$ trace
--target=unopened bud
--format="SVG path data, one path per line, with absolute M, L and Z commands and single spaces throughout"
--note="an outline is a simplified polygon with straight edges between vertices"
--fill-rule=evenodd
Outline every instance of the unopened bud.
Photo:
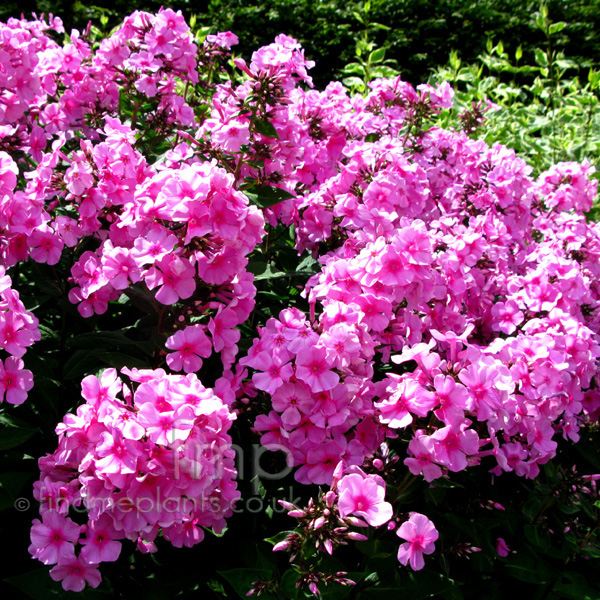
M 354 541 L 364 541 L 368 540 L 368 537 L 361 534 L 357 532 L 351 532 L 353 531 L 346 533 L 346 537 Z
M 250 71 L 245 60 L 240 57 L 232 59 L 235 65 L 235 66 L 251 77 L 253 77 L 253 75 Z
M 356 517 L 355 517 L 350 516 L 345 518 L 346 522 L 347 522 L 351 525 L 358 527 L 368 527 L 368 524 L 364 521 Z
M 290 540 L 286 539 L 274 545 L 273 550 L 274 552 L 279 551 L 283 551 L 288 549 L 290 545 Z
M 305 516 L 306 516 L 306 512 L 302 510 L 298 509 L 294 510 L 292 510 L 288 512 L 288 516 L 295 518 L 301 518 Z
M 324 495 L 324 499 L 326 504 L 328 508 L 332 507 L 337 497 L 336 493 L 334 491 L 330 490 Z

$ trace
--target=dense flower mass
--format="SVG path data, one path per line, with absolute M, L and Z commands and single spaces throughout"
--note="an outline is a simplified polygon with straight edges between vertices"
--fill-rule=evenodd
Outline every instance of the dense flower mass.
M 144 551 L 154 551 L 159 534 L 176 547 L 199 544 L 206 529 L 221 533 L 239 495 L 229 427 L 240 411 L 247 412 L 264 448 L 285 451 L 297 482 L 331 488 L 304 509 L 287 506 L 302 528 L 274 547 L 298 555 L 306 541 L 331 555 L 337 545 L 366 538 L 349 527 L 398 527 L 400 563 L 420 571 L 440 534 L 426 515 L 407 512 L 385 495 L 392 469 L 432 482 L 475 467 L 535 479 L 563 441 L 578 442 L 581 430 L 600 416 L 600 227 L 584 218 L 598 191 L 590 164 L 562 163 L 533 178 L 531 168 L 511 150 L 434 126 L 436 114 L 451 107 L 453 94 L 449 85 L 414 87 L 398 78 L 371 81 L 366 96 L 352 96 L 335 81 L 323 91 L 311 89 L 310 66 L 298 42 L 284 34 L 254 53 L 250 62 L 235 58 L 235 76 L 225 70 L 236 35 L 226 32 L 195 38 L 180 14 L 165 8 L 157 14 L 134 12 L 113 35 L 94 45 L 89 32 L 73 32 L 63 47 L 51 35 L 63 32 L 60 20 L 12 20 L 0 26 L 0 334 L 4 354 L 0 361 L 0 400 L 21 405 L 34 383 L 24 353 L 40 336 L 37 319 L 22 303 L 6 270 L 28 260 L 67 271 L 65 294 L 84 319 L 106 313 L 115 303 L 148 306 L 157 319 L 152 369 L 110 369 L 82 380 L 83 404 L 57 425 L 58 450 L 40 460 L 41 477 L 34 487 L 41 513 L 32 526 L 30 551 L 68 591 L 100 584 L 99 564 L 117 560 L 127 539 Z M 295 305 L 273 312 L 256 305 L 255 273 L 270 273 L 271 247 L 285 235 L 287 252 L 312 255 L 317 271 L 294 290 L 309 305 L 308 315 Z M 299 583 L 314 592 L 331 579 L 306 572 Z M 82 505 L 87 509 L 85 520 L 68 509 Z M 198 374 L 209 376 L 215 387 L 203 387 Z M 498 555 L 509 553 L 498 537 Z
M 31 532 L 30 553 L 46 565 L 56 565 L 51 572 L 53 579 L 62 580 L 65 590 L 81 591 L 86 580 L 94 588 L 100 583 L 99 563 L 118 560 L 122 546 L 121 540 L 127 539 L 147 550 L 159 533 L 176 547 L 191 547 L 203 540 L 205 528 L 220 534 L 240 495 L 236 489 L 234 456 L 228 431 L 235 416 L 213 390 L 204 388 L 195 375 L 168 375 L 162 370 L 124 371 L 131 381 L 130 385 L 124 384 L 114 369 L 108 369 L 99 378 L 90 375 L 82 381 L 82 396 L 87 401 L 58 425 L 59 446 L 53 454 L 40 459 L 41 478 L 35 485 L 35 497 L 40 503 L 41 520 L 35 519 Z M 81 513 L 83 506 L 87 511 L 87 524 L 78 526 L 69 516 L 70 508 Z

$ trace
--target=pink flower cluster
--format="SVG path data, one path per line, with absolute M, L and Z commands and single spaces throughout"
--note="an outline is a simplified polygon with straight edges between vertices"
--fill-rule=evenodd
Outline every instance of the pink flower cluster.
M 4 268 L 0 266 L 0 343 L 2 350 L 10 356 L 0 360 L 0 403 L 4 400 L 10 404 L 18 405 L 23 403 L 27 397 L 29 391 L 33 386 L 33 377 L 32 372 L 24 368 L 24 362 L 21 358 L 26 354 L 26 349 L 41 337 L 38 327 L 38 319 L 29 311 L 25 307 L 19 296 L 18 292 L 12 288 L 12 282 Z
M 509 149 L 431 126 L 436 115 L 451 105 L 453 92 L 448 85 L 414 87 L 398 78 L 371 82 L 368 95 L 351 97 L 339 82 L 313 91 L 304 52 L 296 40 L 284 35 L 254 53 L 249 64 L 236 58 L 241 84 L 223 72 L 227 51 L 237 40 L 231 32 L 209 36 L 199 49 L 181 14 L 166 8 L 155 15 L 137 11 L 96 49 L 77 31 L 60 47 L 46 31 L 62 31 L 60 22 L 12 20 L 0 26 L 0 328 L 6 357 L 0 364 L 0 390 L 9 403 L 22 403 L 33 382 L 20 357 L 39 336 L 36 319 L 23 306 L 4 269 L 28 260 L 59 266 L 72 257 L 70 298 L 84 318 L 106 312 L 109 302 L 135 295 L 152 304 L 167 351 L 155 357 L 167 371 L 123 371 L 133 383 L 125 386 L 113 370 L 83 380 L 84 405 L 58 425 L 59 450 L 40 461 L 42 476 L 35 489 L 43 509 L 32 530 L 32 552 L 68 590 L 99 585 L 98 563 L 115 560 L 126 537 L 149 551 L 159 531 L 177 547 L 200 542 L 205 527 L 220 531 L 237 495 L 228 431 L 236 397 L 256 412 L 254 427 L 265 447 L 289 452 L 299 483 L 335 486 L 324 506 L 377 527 L 392 518 L 383 478 L 360 470 L 386 439 L 411 473 L 431 481 L 482 463 L 493 472 L 536 478 L 540 466 L 555 456 L 560 438 L 577 442 L 580 428 L 600 415 L 600 228 L 583 217 L 597 191 L 590 164 L 561 163 L 534 179 L 530 168 Z M 303 289 L 311 314 L 290 307 L 262 323 L 247 355 L 238 360 L 239 328 L 254 312 L 256 289 L 247 262 L 265 233 L 265 224 L 293 228 L 297 252 L 311 251 L 320 268 Z M 414 513 L 397 532 L 404 540 L 398 560 L 420 570 L 438 535 L 428 518 Z M 215 352 L 224 367 L 215 392 L 205 389 L 195 375 Z M 89 522 L 81 525 L 69 517 L 68 504 L 86 504 Z M 276 187 L 289 199 L 261 211 L 265 199 Z M 346 476 L 334 476 L 340 460 Z
M 95 588 L 100 582 L 99 563 L 118 560 L 124 538 L 136 543 L 142 552 L 156 551 L 154 541 L 159 532 L 176 547 L 191 547 L 203 540 L 205 528 L 220 534 L 240 494 L 236 489 L 234 456 L 228 431 L 235 416 L 213 390 L 204 388 L 195 375 L 168 375 L 162 370 L 123 370 L 132 383 L 124 385 L 114 369 L 108 369 L 99 378 L 88 376 L 82 381 L 82 395 L 86 402 L 78 408 L 76 414 L 68 414 L 57 428 L 60 444 L 55 452 L 40 459 L 40 479 L 35 485 L 35 497 L 40 503 L 41 520 L 36 519 L 32 527 L 30 553 L 46 565 L 55 565 L 50 573 L 55 580 L 62 580 L 65 590 L 81 591 L 87 583 Z M 69 509 L 84 506 L 87 523 L 79 524 L 69 516 Z
M 320 335 L 298 309 L 285 309 L 278 320 L 270 319 L 259 334 L 247 356 L 239 360 L 240 364 L 256 369 L 251 381 L 257 389 L 269 395 L 272 409 L 268 414 L 257 417 L 253 428 L 262 433 L 261 442 L 264 446 L 289 452 L 294 465 L 300 467 L 294 474 L 300 483 L 331 484 L 335 467 L 342 458 L 346 465 L 361 465 L 366 457 L 372 454 L 385 437 L 384 428 L 376 422 L 373 403 L 374 387 L 370 380 L 373 373 L 369 353 L 373 354 L 372 342 L 351 311 L 323 313 L 323 320 L 330 327 Z

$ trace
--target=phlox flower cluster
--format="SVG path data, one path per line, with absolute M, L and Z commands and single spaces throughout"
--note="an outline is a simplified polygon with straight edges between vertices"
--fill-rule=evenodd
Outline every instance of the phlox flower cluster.
M 299 43 L 285 34 L 253 54 L 250 61 L 235 59 L 236 79 L 223 70 L 236 36 L 228 31 L 209 36 L 199 48 L 181 14 L 164 8 L 155 15 L 137 11 L 95 49 L 84 32 L 73 31 L 63 47 L 52 40 L 51 31 L 63 33 L 60 19 L 0 23 L 0 333 L 7 358 L 0 359 L 0 391 L 9 403 L 23 403 L 33 380 L 21 357 L 39 337 L 36 318 L 24 308 L 5 270 L 25 260 L 71 267 L 68 297 L 83 318 L 106 313 L 110 302 L 132 297 L 153 307 L 165 345 L 154 355 L 160 370 L 124 370 L 128 385 L 112 370 L 82 380 L 83 405 L 58 425 L 59 449 L 40 461 L 41 477 L 35 488 L 42 510 L 32 529 L 31 554 L 52 568 L 51 575 L 71 591 L 100 584 L 99 563 L 117 560 L 124 538 L 151 552 L 159 532 L 176 546 L 192 546 L 202 540 L 204 527 L 220 532 L 238 494 L 228 432 L 237 406 L 249 411 L 264 447 L 288 452 L 297 482 L 331 487 L 306 509 L 289 508 L 305 529 L 285 547 L 299 549 L 307 535 L 326 553 L 347 539 L 362 539 L 349 525 L 379 527 L 391 521 L 395 507 L 385 500 L 385 470 L 366 474 L 383 442 L 393 449 L 395 462 L 429 482 L 480 464 L 497 475 L 507 472 L 534 479 L 542 465 L 555 456 L 560 439 L 578 441 L 581 428 L 600 416 L 600 227 L 584 219 L 598 190 L 590 164 L 562 163 L 533 178 L 532 169 L 511 150 L 432 126 L 437 114 L 451 106 L 453 93 L 449 85 L 414 87 L 398 78 L 371 81 L 367 95 L 353 97 L 336 81 L 322 91 L 311 89 L 310 66 Z M 248 262 L 268 227 L 292 227 L 297 252 L 311 252 L 319 267 L 301 292 L 310 305 L 309 315 L 292 306 L 261 323 L 246 355 L 238 358 L 240 329 L 254 314 L 256 290 Z M 397 559 L 418 571 L 439 534 L 427 517 L 414 512 L 396 532 L 403 540 Z M 204 388 L 196 374 L 215 352 L 223 363 L 214 390 Z M 311 591 L 328 577 L 309 573 L 305 582 Z M 87 523 L 68 510 L 80 504 L 87 508 Z
M 393 351 L 403 351 L 391 361 L 404 365 L 414 360 L 415 367 L 404 375 L 390 374 L 376 386 L 378 420 L 393 430 L 410 427 L 415 435 L 408 447 L 407 467 L 431 481 L 447 471 L 460 471 L 489 453 L 497 458 L 496 473 L 504 470 L 535 478 L 541 465 L 555 455 L 557 434 L 577 440 L 580 423 L 597 412 L 598 306 L 598 264 L 600 241 L 597 225 L 587 223 L 582 215 L 558 212 L 541 192 L 558 176 L 544 173 L 537 182 L 528 178 L 528 167 L 508 150 L 471 141 L 462 134 L 433 130 L 421 136 L 419 153 L 406 154 L 403 140 L 388 138 L 354 147 L 340 173 L 321 186 L 328 191 L 308 194 L 300 203 L 300 213 L 310 218 L 299 222 L 299 248 L 328 244 L 333 248 L 319 258 L 324 268 L 308 283 L 309 300 L 322 306 L 319 329 L 322 338 L 334 324 L 329 314 L 350 315 L 364 330 L 361 347 L 367 365 L 373 364 L 371 355 L 388 361 Z M 590 166 L 567 164 L 554 192 L 570 197 L 570 208 L 586 208 L 595 193 L 596 184 L 586 178 Z
M 38 319 L 29 311 L 25 307 L 17 291 L 12 288 L 12 282 L 4 268 L 0 266 L 0 344 L 6 357 L 0 358 L 0 403 L 4 400 L 10 404 L 18 405 L 23 403 L 27 397 L 29 391 L 33 386 L 33 376 L 30 370 L 24 368 L 24 362 L 22 358 L 30 345 L 39 340 L 41 336 L 38 327 Z
M 114 369 L 108 369 L 100 377 L 88 376 L 82 381 L 82 395 L 86 402 L 73 414 L 68 414 L 57 428 L 59 443 L 55 452 L 40 459 L 40 478 L 34 487 L 36 499 L 40 502 L 40 519 L 35 519 L 31 532 L 30 554 L 47 565 L 55 565 L 50 573 L 66 590 L 81 591 L 87 583 L 95 588 L 100 582 L 99 563 L 118 560 L 123 539 L 136 543 L 142 552 L 156 551 L 155 540 L 159 533 L 176 547 L 191 547 L 203 540 L 205 528 L 221 533 L 240 493 L 236 490 L 234 456 L 228 431 L 235 416 L 213 390 L 204 388 L 195 375 L 168 375 L 162 370 L 123 370 L 132 383 L 124 384 Z M 74 511 L 84 518 L 85 523 L 78 523 Z
M 331 484 L 335 467 L 342 458 L 346 465 L 361 465 L 366 457 L 372 454 L 385 437 L 385 428 L 376 421 L 373 403 L 375 396 L 374 387 L 370 380 L 373 374 L 371 359 L 374 352 L 373 345 L 364 325 L 360 325 L 351 313 L 323 313 L 323 318 L 330 327 L 326 332 L 319 334 L 303 314 L 296 309 L 285 309 L 278 319 L 269 319 L 247 355 L 238 362 L 255 370 L 251 382 L 258 391 L 269 395 L 272 410 L 255 418 L 254 429 L 261 433 L 261 444 L 276 449 L 286 449 L 297 469 L 294 476 L 300 483 Z

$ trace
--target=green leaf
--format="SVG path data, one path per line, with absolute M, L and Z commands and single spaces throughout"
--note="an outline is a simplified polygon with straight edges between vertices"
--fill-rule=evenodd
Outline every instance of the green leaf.
M 566 23 L 564 22 L 557 22 L 550 25 L 548 31 L 550 35 L 552 35 L 561 31 L 566 27 Z
M 534 51 L 536 64 L 542 67 L 548 67 L 549 64 L 547 54 L 539 48 L 535 48 Z
M 294 569 L 290 568 L 285 571 L 281 579 L 281 589 L 284 593 L 285 597 L 289 598 L 293 600 L 299 597 L 301 592 L 296 586 L 296 584 L 299 578 L 299 575 Z
M 398 594 L 401 589 L 403 598 L 410 598 L 410 600 L 420 600 L 428 598 L 439 598 L 441 594 L 447 594 L 453 589 L 457 588 L 457 583 L 451 579 L 445 576 L 426 569 L 412 573 L 404 572 L 398 578 L 399 581 L 395 581 L 393 586 L 391 581 L 386 580 L 386 585 L 380 587 L 376 586 L 369 588 L 367 598 L 375 600 L 381 600 L 398 597 Z
M 571 600 L 597 600 L 600 596 L 600 591 L 597 587 L 591 588 L 585 577 L 581 574 L 569 571 L 564 574 L 560 582 L 555 585 L 553 589 L 564 598 Z
M 130 339 L 121 331 L 100 331 L 94 332 L 84 333 L 73 337 L 67 341 L 67 346 L 77 348 L 82 348 L 97 349 L 102 348 L 113 349 L 119 346 L 126 346 L 138 348 L 145 354 L 151 356 L 153 352 L 153 345 L 149 342 L 137 342 Z
M 272 123 L 267 120 L 261 119 L 255 119 L 254 123 L 256 130 L 262 135 L 269 138 L 274 138 L 279 140 L 280 138 L 275 128 Z
M 513 577 L 521 581 L 534 584 L 545 584 L 551 581 L 556 574 L 554 570 L 544 561 L 539 557 L 525 551 L 521 551 L 512 555 L 511 560 L 506 565 Z
M 32 437 L 38 430 L 28 426 L 24 421 L 6 413 L 0 414 L 0 450 L 5 450 L 17 447 Z
M 380 48 L 370 53 L 369 58 L 369 62 L 370 64 L 374 64 L 382 62 L 385 57 L 385 48 Z
M 530 524 L 525 524 L 524 531 L 525 535 L 529 542 L 537 548 L 543 551 L 548 549 L 551 544 L 550 535 L 546 532 L 542 531 L 540 527 Z
M 293 194 L 283 189 L 261 184 L 254 185 L 248 190 L 244 190 L 244 192 L 252 204 L 256 205 L 262 208 L 268 208 L 281 202 L 295 197 Z
M 45 568 L 38 569 L 16 576 L 7 578 L 4 580 L 34 600 L 46 600 L 66 596 L 66 593 L 62 591 L 59 584 L 54 584 L 49 576 L 49 568 Z
M 125 366 L 133 368 L 149 368 L 148 362 L 139 358 L 139 357 L 119 352 L 82 350 L 77 350 L 65 363 L 63 374 L 65 380 L 70 380 L 79 379 L 88 375 L 97 373 L 105 368 L 115 368 L 119 369 Z
M 19 496 L 24 486 L 31 479 L 31 474 L 24 472 L 6 472 L 0 474 L 0 510 L 4 510 L 10 508 L 16 508 L 15 501 Z M 27 510 L 29 507 L 27 498 L 22 499 L 28 504 L 19 508 Z

